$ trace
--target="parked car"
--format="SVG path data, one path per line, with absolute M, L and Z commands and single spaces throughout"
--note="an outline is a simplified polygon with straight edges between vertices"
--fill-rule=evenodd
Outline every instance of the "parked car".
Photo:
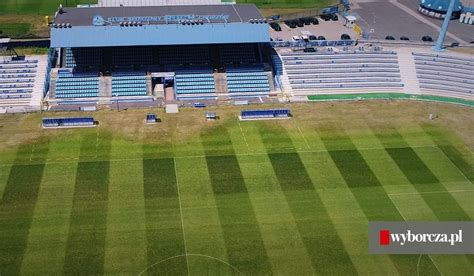
M 331 20 L 331 16 L 332 17 L 330 14 L 323 14 L 319 16 L 321 17 L 321 19 L 325 21 L 327 21 Z
M 427 42 L 433 42 L 433 39 L 429 36 L 423 36 L 422 39 L 422 41 Z
M 314 35 L 309 35 L 308 37 L 309 41 L 315 41 L 319 39 Z
M 285 24 L 286 25 L 290 28 L 296 28 L 296 23 L 292 20 L 288 20 L 284 21 Z
M 332 14 L 331 16 L 331 20 L 334 21 L 338 21 L 338 15 L 336 14 Z
M 311 22 L 310 18 L 306 17 L 302 18 L 299 19 L 305 24 L 303 25 L 310 25 L 311 23 Z
M 301 38 L 298 36 L 293 36 L 292 39 L 292 41 L 299 42 L 301 41 Z
M 310 48 L 306 48 L 302 51 L 307 52 L 316 52 L 316 49 L 312 47 L 308 47 Z
M 277 23 L 275 22 L 273 22 L 269 24 L 272 29 L 278 32 L 282 30 L 280 25 Z
M 407 41 L 411 40 L 407 37 L 405 36 L 403 36 L 399 38 L 401 39 L 399 40 Z
M 273 20 L 278 20 L 282 17 L 279 15 L 272 15 L 270 18 Z
M 395 38 L 393 36 L 389 35 L 385 37 L 385 40 L 395 40 Z
M 343 40 L 351 40 L 351 38 L 347 33 L 346 35 L 345 33 L 341 35 L 340 39 Z
M 304 22 L 302 20 L 298 19 L 294 20 L 298 28 L 299 27 L 304 27 Z
M 318 35 L 317 40 L 325 40 L 327 39 L 323 36 L 319 36 Z
M 319 24 L 319 20 L 317 18 L 311 17 L 313 18 L 309 18 L 311 19 L 311 23 L 314 25 L 318 25 Z

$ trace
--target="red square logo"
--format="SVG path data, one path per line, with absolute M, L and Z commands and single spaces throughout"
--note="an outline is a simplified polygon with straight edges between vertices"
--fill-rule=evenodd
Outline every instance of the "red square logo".
M 379 244 L 382 245 L 389 245 L 390 243 L 390 231 L 388 230 L 380 230 L 379 237 Z

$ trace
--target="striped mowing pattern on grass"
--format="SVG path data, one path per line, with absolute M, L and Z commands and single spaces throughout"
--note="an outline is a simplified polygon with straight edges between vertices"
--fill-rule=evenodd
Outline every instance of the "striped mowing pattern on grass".
M 335 230 L 330 217 L 328 216 L 327 211 L 318 194 L 314 191 L 314 187 L 297 153 L 269 153 L 268 155 L 283 192 L 285 196 L 304 244 L 313 264 L 313 269 L 319 273 L 324 274 L 352 274 L 356 273 L 355 268 L 340 239 Z M 262 128 L 262 140 L 264 144 L 269 147 L 273 144 L 275 137 L 278 137 L 280 141 L 288 146 L 293 145 L 284 128 L 268 129 Z M 338 262 L 338 266 L 328 265 L 333 262 Z
M 471 275 L 474 269 L 472 256 L 376 256 L 367 254 L 367 220 L 432 220 L 462 218 L 462 212 L 471 219 L 474 214 L 472 199 L 472 183 L 468 178 L 471 159 L 463 143 L 433 127 L 430 133 L 410 120 L 402 127 L 395 122 L 390 128 L 380 126 L 380 121 L 361 116 L 351 121 L 340 118 L 353 111 L 346 109 L 342 111 L 334 106 L 326 117 L 316 119 L 296 117 L 286 121 L 246 122 L 240 125 L 234 120 L 215 121 L 190 139 L 173 140 L 183 132 L 167 130 L 184 122 L 173 116 L 174 124 L 160 126 L 168 135 L 145 144 L 125 139 L 118 133 L 107 136 L 104 125 L 96 129 L 81 129 L 52 133 L 48 141 L 34 140 L 21 146 L 15 154 L 15 150 L 0 152 L 0 177 L 0 274 L 118 274 L 188 274 L 218 274 L 277 274 L 281 275 L 334 274 L 372 274 L 377 275 L 412 274 L 447 275 Z M 402 165 L 402 161 L 422 170 L 431 182 L 420 179 Z M 192 124 L 187 116 L 185 123 Z
M 33 218 L 34 210 L 36 203 L 45 166 L 44 161 L 48 151 L 48 142 L 44 142 L 36 152 L 34 160 L 41 164 L 26 165 L 22 164 L 25 158 L 29 155 L 31 161 L 34 145 L 28 144 L 20 145 L 15 163 L 11 168 L 7 182 L 3 192 L 3 196 L 0 202 L 0 223 L 1 227 L 0 236 L 0 274 L 5 275 L 15 275 L 20 273 L 22 260 L 26 249 L 29 231 Z
M 455 147 L 451 144 L 449 140 L 447 139 L 436 129 L 427 125 L 422 126 L 425 133 L 429 135 L 440 149 L 453 163 L 472 184 L 474 181 L 474 166 L 467 161 L 466 158 L 469 158 L 472 164 L 474 159 L 472 154 L 469 150 L 465 150 L 465 153 L 463 154 Z
M 346 133 L 338 127 L 334 127 L 331 136 L 325 132 L 321 137 L 322 141 L 329 147 L 333 147 L 334 137 L 340 143 L 345 145 L 346 150 L 330 150 L 329 153 L 340 172 L 365 215 L 368 221 L 382 221 L 386 220 L 399 221 L 405 220 L 402 215 L 389 197 L 378 179 Z M 414 265 L 418 258 L 412 256 L 390 255 L 391 260 L 400 274 L 405 274 L 414 273 Z M 428 260 L 424 270 L 436 273 L 436 268 L 432 262 Z
M 268 273 L 272 272 L 269 262 L 258 224 L 255 217 L 255 213 L 246 188 L 237 159 L 235 155 L 229 156 L 207 156 L 206 159 L 211 183 L 215 196 L 216 203 L 225 241 L 229 262 L 243 273 L 251 275 Z M 206 155 L 215 153 L 214 148 L 222 148 L 222 150 L 229 153 L 233 153 L 232 143 L 226 130 L 222 128 L 219 128 L 203 133 L 201 137 Z M 216 144 L 215 135 L 218 130 L 220 133 L 220 142 Z
M 33 221 L 29 230 L 27 249 L 23 258 L 21 274 L 29 275 L 33 274 L 40 275 L 57 275 L 63 273 L 63 267 L 70 223 L 70 217 L 72 206 L 77 168 L 77 163 L 65 163 L 63 164 L 46 164 L 44 171 L 39 193 L 34 212 Z M 55 146 L 56 142 L 53 138 L 50 143 L 50 149 L 49 154 L 55 151 Z
M 387 128 L 385 133 L 376 133 L 377 136 L 384 145 L 386 140 L 396 140 L 398 144 L 406 145 L 404 148 L 387 148 L 386 150 L 398 166 L 415 188 L 422 196 L 428 205 L 434 212 L 438 219 L 443 220 L 469 220 L 469 217 L 458 203 L 440 182 L 439 180 L 420 158 L 416 152 L 408 145 L 398 131 L 394 128 Z M 433 190 L 438 191 L 446 191 L 446 193 L 432 194 L 422 193 L 424 192 Z M 435 148 L 433 151 L 437 151 Z
M 186 254 L 181 219 L 177 185 L 173 159 L 143 159 L 143 173 L 146 221 L 148 249 L 147 247 L 148 265 L 152 267 L 146 271 L 150 274 L 188 274 L 186 261 L 186 257 L 181 255 Z M 161 264 L 156 264 L 160 261 L 177 256 L 182 256 Z
M 110 161 L 84 161 L 80 159 L 77 167 L 76 178 L 70 222 L 69 234 L 68 236 L 64 266 L 64 272 L 67 274 L 76 274 L 80 273 L 95 274 L 99 274 L 103 273 L 104 260 L 105 256 L 105 244 L 107 221 L 107 208 Z M 97 152 L 99 146 L 96 136 L 92 135 L 86 135 L 83 139 L 80 153 L 82 159 Z M 101 151 L 106 159 L 110 151 L 110 144 L 113 137 L 104 135 L 101 140 Z M 94 150 L 91 150 L 91 145 L 95 145 Z

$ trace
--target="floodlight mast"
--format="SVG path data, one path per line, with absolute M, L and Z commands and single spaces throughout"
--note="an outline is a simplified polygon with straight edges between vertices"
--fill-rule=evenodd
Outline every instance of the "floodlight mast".
M 443 45 L 445 38 L 447 32 L 454 8 L 455 0 L 450 0 L 450 3 L 448 7 L 442 27 L 435 46 L 431 49 L 438 52 L 443 51 Z

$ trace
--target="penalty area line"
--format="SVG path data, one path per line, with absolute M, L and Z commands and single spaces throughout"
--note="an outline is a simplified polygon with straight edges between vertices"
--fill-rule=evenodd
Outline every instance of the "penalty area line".
M 239 128 L 241 133 L 246 145 L 248 153 L 249 151 L 250 153 L 250 150 L 248 142 L 241 126 L 240 121 L 237 121 L 238 123 Z

